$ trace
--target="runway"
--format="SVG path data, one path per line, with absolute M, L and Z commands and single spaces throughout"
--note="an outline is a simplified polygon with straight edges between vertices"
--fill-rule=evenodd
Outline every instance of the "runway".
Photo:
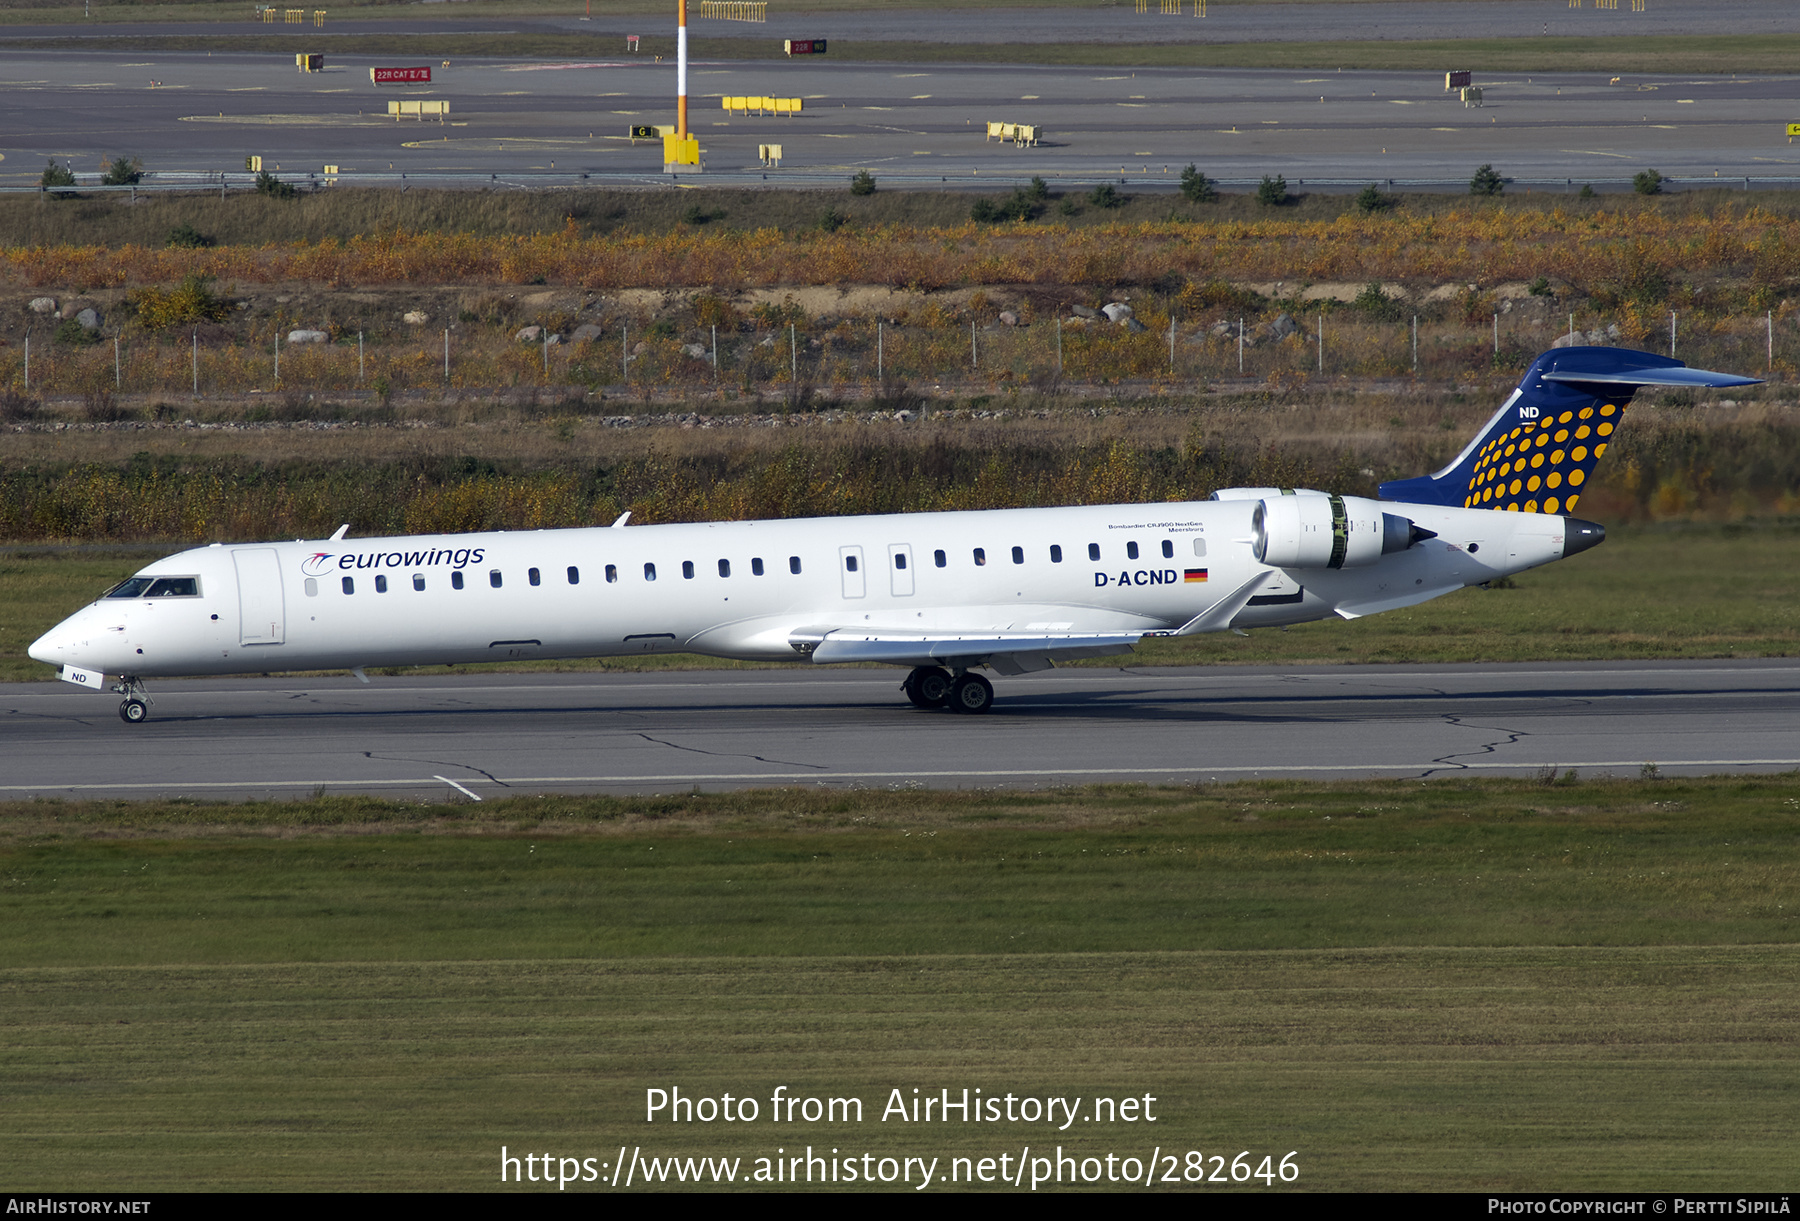
M 646 793 L 776 786 L 1033 788 L 1105 782 L 1196 783 L 1257 778 L 1536 776 L 1551 770 L 1635 777 L 1649 763 L 1665 775 L 1770 772 L 1800 769 L 1800 660 L 1427 666 L 1060 670 L 1001 681 L 993 713 L 978 718 L 912 709 L 898 693 L 899 671 L 755 671 L 396 678 L 219 679 L 155 684 L 152 720 L 134 728 L 116 718 L 116 698 L 57 683 L 0 685 L 1 797 L 298 798 L 325 791 L 458 799 L 550 792 Z
M 1437 73 L 1087 68 L 1022 65 L 833 63 L 828 57 L 813 63 L 697 61 L 691 67 L 692 120 L 707 171 L 689 183 L 727 186 L 836 183 L 865 168 L 889 184 L 997 190 L 1037 174 L 1055 186 L 1108 181 L 1173 192 L 1185 164 L 1234 184 L 1280 173 L 1294 187 L 1393 181 L 1459 186 L 1487 162 L 1525 188 L 1574 192 L 1587 182 L 1628 187 L 1631 174 L 1650 166 L 1675 179 L 1730 187 L 1800 177 L 1800 156 L 1786 139 L 1794 77 L 1634 76 L 1615 84 L 1604 74 L 1477 73 L 1484 105 L 1466 109 Z M 63 50 L 0 51 L 10 122 L 0 142 L 0 186 L 34 187 L 49 158 L 92 178 L 111 157 L 139 157 L 154 185 L 229 173 L 242 185 L 248 155 L 290 180 L 320 178 L 331 164 L 340 183 L 494 186 L 665 183 L 658 141 L 629 139 L 631 127 L 673 122 L 675 65 L 627 55 L 554 61 L 452 60 L 426 87 L 376 88 L 367 71 L 397 59 L 356 54 L 347 39 L 328 48 L 324 72 L 305 74 L 274 54 Z M 798 118 L 724 112 L 721 97 L 802 97 Z M 449 102 L 448 120 L 392 120 L 386 105 L 397 98 Z M 1039 125 L 1041 144 L 1023 149 L 985 138 L 987 121 Z M 762 145 L 781 145 L 780 166 L 762 165 Z

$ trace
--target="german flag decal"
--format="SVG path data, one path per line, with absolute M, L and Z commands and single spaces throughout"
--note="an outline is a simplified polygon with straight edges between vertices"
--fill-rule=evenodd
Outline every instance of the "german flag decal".
M 1208 579 L 1208 570 L 1204 568 L 1192 568 L 1184 570 L 1184 583 L 1205 583 Z

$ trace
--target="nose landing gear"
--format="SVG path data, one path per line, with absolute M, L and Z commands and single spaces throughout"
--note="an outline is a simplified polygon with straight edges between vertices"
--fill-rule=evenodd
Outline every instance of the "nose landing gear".
M 112 691 L 126 696 L 119 706 L 119 714 L 122 720 L 129 724 L 140 724 L 146 721 L 149 715 L 149 705 L 153 702 L 139 679 L 134 676 L 121 676 L 121 681 L 111 687 Z

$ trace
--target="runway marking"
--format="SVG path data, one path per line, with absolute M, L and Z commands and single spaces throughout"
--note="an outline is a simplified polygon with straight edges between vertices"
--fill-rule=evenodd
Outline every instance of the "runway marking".
M 1610 157 L 1621 159 L 1633 159 L 1633 155 L 1620 154 L 1597 150 L 1560 149 L 1561 153 L 1576 155 L 1592 155 Z
M 245 87 L 227 88 L 225 92 L 244 92 L 265 91 L 266 87 L 257 86 L 259 87 Z
M 434 778 L 454 788 L 478 802 L 483 800 L 480 796 L 461 784 L 440 775 L 434 775 Z
M 1040 100 L 1040 95 L 1021 95 L 1020 100 Z
M 910 100 L 925 100 L 930 98 L 934 95 L 913 95 Z
M 471 784 L 489 783 L 504 787 L 535 785 L 583 785 L 690 784 L 727 781 L 844 780 L 969 779 L 1014 779 L 1028 777 L 1065 777 L 1235 775 L 1277 775 L 1299 773 L 1421 772 L 1490 770 L 1497 771 L 1537 771 L 1552 764 L 1539 761 L 1460 763 L 1429 760 L 1395 764 L 1174 766 L 1142 768 L 1018 769 L 910 771 L 693 773 L 605 776 L 496 777 L 488 780 L 468 779 Z M 425 778 L 347 780 L 298 780 L 94 783 L 84 784 L 50 783 L 0 786 L 0 792 L 26 792 L 128 790 L 314 789 L 425 786 L 434 781 L 453 783 L 440 776 Z M 1800 759 L 1657 760 L 1658 768 L 1697 767 L 1800 767 Z M 1558 769 L 1642 768 L 1644 759 L 1603 761 L 1555 761 Z

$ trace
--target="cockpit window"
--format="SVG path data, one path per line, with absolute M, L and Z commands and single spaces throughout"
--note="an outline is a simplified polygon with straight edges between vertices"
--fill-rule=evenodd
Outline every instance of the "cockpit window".
M 135 577 L 125 580 L 102 596 L 111 599 L 147 597 L 199 597 L 197 576 L 155 578 Z

